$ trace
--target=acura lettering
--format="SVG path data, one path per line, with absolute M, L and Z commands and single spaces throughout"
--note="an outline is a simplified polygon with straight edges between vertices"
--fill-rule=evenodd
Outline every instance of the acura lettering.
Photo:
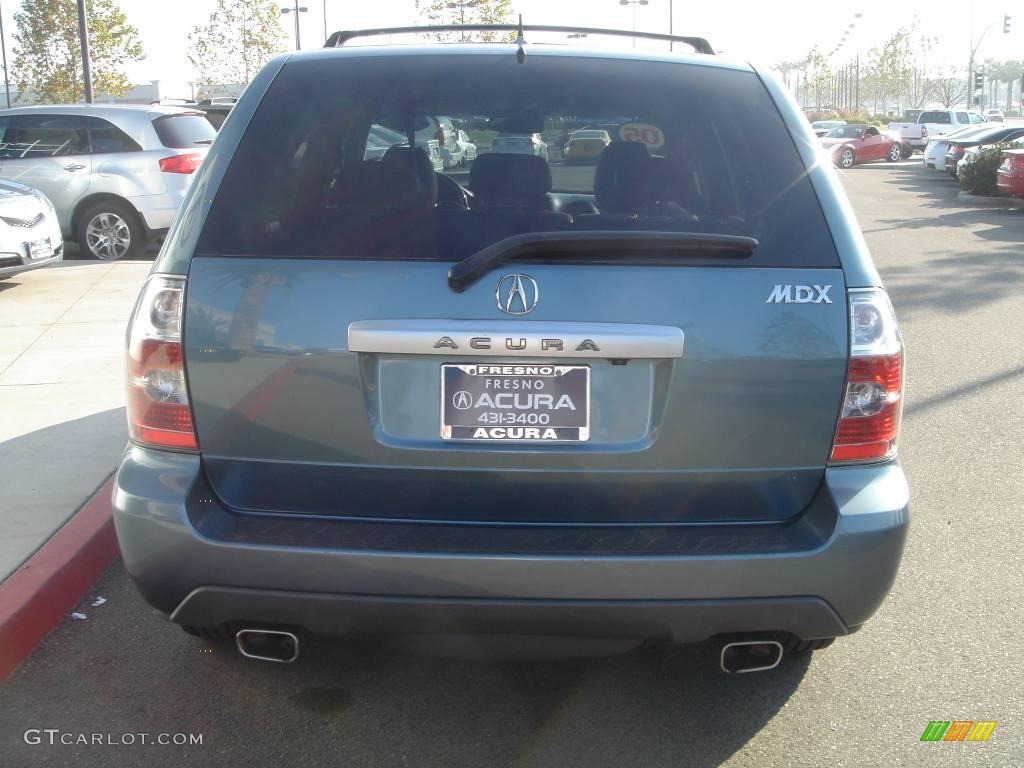
M 458 350 L 462 349 L 483 350 L 500 349 L 513 352 L 560 352 L 570 349 L 576 352 L 600 352 L 602 347 L 592 339 L 586 337 L 578 341 L 553 338 L 546 338 L 534 339 L 526 337 L 508 337 L 497 341 L 490 337 L 478 336 L 469 337 L 460 344 L 454 337 L 448 335 L 439 337 L 433 345 L 433 349 L 445 349 Z
M 565 394 L 561 395 L 556 402 L 554 395 L 546 394 L 522 393 L 521 392 L 492 394 L 485 392 L 480 395 L 475 404 L 474 408 L 531 410 L 536 409 L 558 410 L 565 409 L 575 411 L 576 407 L 571 398 Z

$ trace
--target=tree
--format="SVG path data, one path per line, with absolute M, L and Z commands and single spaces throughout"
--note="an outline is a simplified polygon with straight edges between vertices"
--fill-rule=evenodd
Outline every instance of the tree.
M 803 67 L 805 74 L 805 87 L 810 88 L 813 93 L 815 109 L 820 110 L 824 96 L 827 96 L 833 74 L 826 58 L 818 47 L 814 46 L 803 59 Z
M 907 105 L 914 109 L 922 109 L 926 104 L 929 98 L 929 83 L 932 73 L 929 62 L 930 56 L 938 41 L 936 37 L 923 34 L 920 27 L 920 20 L 916 16 L 909 27 L 904 30 L 906 34 L 904 40 L 906 64 L 909 70 L 903 93 L 907 100 Z
M 13 63 L 14 81 L 22 96 L 30 93 L 38 103 L 72 103 L 84 98 L 84 79 L 75 0 L 23 0 L 21 8 L 15 15 L 17 51 Z M 132 86 L 123 68 L 126 64 L 143 59 L 144 53 L 136 28 L 128 23 L 125 15 L 115 0 L 87 0 L 88 34 L 92 80 L 96 92 L 122 97 Z
M 512 0 L 425 0 L 416 0 L 416 10 L 426 19 L 429 24 L 440 25 L 469 24 L 506 24 L 512 22 Z M 514 39 L 514 35 L 482 32 L 474 34 L 476 38 L 487 41 Z M 437 33 L 436 38 L 445 42 L 456 39 L 452 33 Z M 465 35 L 457 39 L 468 39 Z
M 1024 72 L 1024 60 L 1008 60 L 1004 61 L 986 61 L 984 68 L 985 74 L 995 82 L 1007 84 L 1006 103 L 1006 110 L 1011 110 L 1014 105 L 1013 95 L 1016 85 Z M 998 106 L 997 101 L 993 98 L 991 105 L 994 108 Z
M 928 83 L 928 92 L 930 97 L 940 103 L 943 107 L 948 108 L 966 101 L 968 87 L 963 76 L 955 76 L 951 74 L 930 79 Z
M 284 50 L 284 32 L 279 22 L 280 12 L 279 5 L 271 0 L 218 0 L 216 8 L 211 12 L 206 25 L 197 25 L 189 34 L 188 59 L 199 75 L 199 81 L 205 90 L 213 86 L 246 85 L 270 58 Z
M 883 112 L 888 113 L 888 100 L 893 96 L 896 100 L 896 111 L 900 111 L 902 99 L 906 97 L 912 72 L 911 31 L 906 28 L 900 28 L 878 48 L 872 49 L 869 54 L 870 66 L 877 91 L 877 96 Z

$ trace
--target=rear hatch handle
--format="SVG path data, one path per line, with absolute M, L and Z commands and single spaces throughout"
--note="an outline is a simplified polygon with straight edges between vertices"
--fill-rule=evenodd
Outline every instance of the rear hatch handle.
M 508 237 L 482 249 L 453 265 L 448 273 L 448 285 L 454 292 L 460 293 L 493 268 L 507 261 L 526 256 L 538 256 L 546 254 L 570 254 L 613 252 L 621 260 L 623 253 L 636 252 L 657 256 L 674 257 L 746 259 L 759 246 L 758 240 L 751 237 L 721 234 L 649 231 L 609 230 L 605 231 L 551 232 L 526 233 Z

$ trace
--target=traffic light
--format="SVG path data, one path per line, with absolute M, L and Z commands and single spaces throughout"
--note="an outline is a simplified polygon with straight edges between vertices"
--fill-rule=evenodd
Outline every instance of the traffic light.
M 974 78 L 974 90 L 978 91 L 982 90 L 984 85 L 984 73 L 980 72 L 976 72 Z
M 1009 34 L 1011 31 L 1011 25 L 1012 17 L 1008 15 L 1004 14 L 1003 31 L 1004 34 Z

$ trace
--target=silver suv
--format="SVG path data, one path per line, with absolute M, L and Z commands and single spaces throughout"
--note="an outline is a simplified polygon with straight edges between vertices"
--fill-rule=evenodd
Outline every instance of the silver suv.
M 201 111 L 157 105 L 63 105 L 26 107 L 0 111 L 0 177 L 41 190 L 55 205 L 62 233 L 98 259 L 109 260 L 139 256 L 150 239 L 167 231 L 187 190 L 193 172 L 200 165 L 216 133 Z

